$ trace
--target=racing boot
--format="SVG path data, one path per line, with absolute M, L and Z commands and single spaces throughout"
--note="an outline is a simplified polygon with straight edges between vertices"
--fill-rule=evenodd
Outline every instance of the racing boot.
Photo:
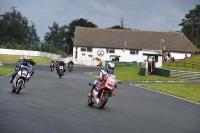
M 99 92 L 98 88 L 95 87 L 93 91 L 94 99 L 95 99 L 97 104 L 99 103 L 98 92 Z

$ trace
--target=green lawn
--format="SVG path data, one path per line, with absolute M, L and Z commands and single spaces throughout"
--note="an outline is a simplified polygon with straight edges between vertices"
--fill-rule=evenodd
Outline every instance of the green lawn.
M 200 103 L 200 85 L 198 84 L 144 84 L 140 86 L 148 88 L 154 90 L 155 90 L 166 93 L 176 96 L 186 99 Z
M 183 98 L 200 103 L 200 85 L 192 84 L 187 85 L 185 84 L 144 84 L 140 86 L 144 87 L 149 88 L 163 92 Z M 117 67 L 115 70 L 117 77 L 117 79 L 122 81 L 122 83 L 126 81 L 134 82 L 139 81 L 183 81 L 183 80 L 175 78 L 170 78 L 158 76 L 142 76 L 138 74 L 139 72 L 139 68 L 137 67 Z M 98 72 L 92 72 L 94 73 L 90 74 L 92 76 L 97 76 Z
M 14 71 L 15 67 L 13 66 L 0 66 L 0 76 L 3 76 L 10 73 Z
M 123 81 L 131 81 L 129 82 L 138 81 L 173 81 L 171 80 L 176 81 L 182 81 L 181 79 L 175 78 L 171 78 L 158 76 L 152 75 L 146 76 L 142 76 L 138 74 L 140 70 L 140 68 L 138 67 L 116 67 L 115 70 L 116 76 L 117 74 L 117 79 Z M 97 76 L 98 74 L 98 72 L 95 72 L 90 75 L 92 76 Z

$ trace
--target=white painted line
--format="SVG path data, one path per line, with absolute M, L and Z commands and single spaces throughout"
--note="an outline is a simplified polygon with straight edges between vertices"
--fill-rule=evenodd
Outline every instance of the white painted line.
M 154 81 L 157 82 L 164 82 L 162 81 Z
M 1 77 L 0 78 L 2 78 L 7 76 L 13 73 L 13 72 L 10 73 Z
M 167 81 L 170 82 L 176 82 L 174 81 Z

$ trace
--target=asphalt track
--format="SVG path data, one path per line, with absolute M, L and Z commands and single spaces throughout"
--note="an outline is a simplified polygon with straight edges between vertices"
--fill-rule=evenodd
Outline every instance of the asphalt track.
M 87 83 L 92 82 L 97 78 L 86 75 L 85 72 L 97 71 L 101 68 L 75 66 L 74 71 L 70 73 L 67 72 L 60 80 L 55 71 L 54 72 L 50 72 L 47 65 L 36 65 L 35 70 L 35 74 L 31 77 L 30 81 L 26 83 L 26 87 L 18 94 L 13 94 L 11 91 L 11 84 L 8 83 L 12 75 L 10 75 L 0 78 L 0 133 L 107 133 L 105 132 L 114 133 L 200 133 L 200 105 L 195 103 L 194 103 L 146 89 L 141 88 L 133 83 L 126 82 L 119 85 L 119 89 L 115 89 L 116 97 L 111 97 L 105 107 L 101 110 L 96 108 L 96 106 L 92 107 L 87 107 L 87 93 L 91 88 Z

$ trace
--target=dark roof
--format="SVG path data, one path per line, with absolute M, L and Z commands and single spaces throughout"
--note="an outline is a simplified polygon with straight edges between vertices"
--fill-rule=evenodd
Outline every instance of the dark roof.
M 166 51 L 187 52 L 193 52 L 198 49 L 187 39 L 187 38 L 183 33 L 175 32 L 165 32 L 145 31 L 132 30 L 116 29 L 108 29 L 92 28 L 80 27 L 76 27 L 75 32 L 74 42 L 74 46 L 86 46 L 104 48 L 116 48 L 123 49 L 121 48 L 132 49 L 145 49 L 158 50 L 160 49 L 160 45 L 161 39 L 164 39 L 164 43 L 163 41 L 162 46 L 165 46 L 166 50 Z M 126 45 L 125 47 L 125 43 L 126 41 Z

